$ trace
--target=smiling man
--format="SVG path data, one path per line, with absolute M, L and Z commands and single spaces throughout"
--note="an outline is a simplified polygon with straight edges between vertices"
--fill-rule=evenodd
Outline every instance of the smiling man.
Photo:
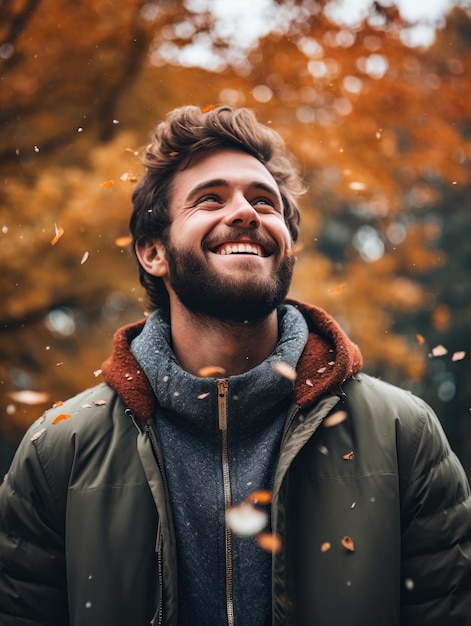
M 148 295 L 149 317 L 116 332 L 114 353 L 103 366 L 104 383 L 48 411 L 26 433 L 0 491 L 0 624 L 7 626 L 143 626 L 150 623 L 168 626 L 422 626 L 471 625 L 471 498 L 467 479 L 431 408 L 411 394 L 361 373 L 361 352 L 327 313 L 312 305 L 286 299 L 294 267 L 293 245 L 298 236 L 299 216 L 297 197 L 304 191 L 297 170 L 279 135 L 259 123 L 250 110 L 219 107 L 204 113 L 194 106 L 176 109 L 157 127 L 144 156 L 145 172 L 134 193 L 131 232 L 141 281 Z

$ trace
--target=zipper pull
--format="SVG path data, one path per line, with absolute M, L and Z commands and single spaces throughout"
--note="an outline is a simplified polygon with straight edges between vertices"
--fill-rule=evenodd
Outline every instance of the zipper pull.
M 227 430 L 227 403 L 228 381 L 224 379 L 218 379 L 217 382 L 218 404 L 218 419 L 219 429 L 223 431 Z

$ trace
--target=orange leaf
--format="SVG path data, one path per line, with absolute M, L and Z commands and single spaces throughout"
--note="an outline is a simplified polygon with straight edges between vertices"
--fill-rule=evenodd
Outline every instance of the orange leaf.
M 224 376 L 226 374 L 226 370 L 224 368 L 217 366 L 207 366 L 202 368 L 198 371 L 198 375 L 203 378 L 211 378 L 220 376 Z
M 257 542 L 259 546 L 263 549 L 268 552 L 276 553 L 280 551 L 281 547 L 281 540 L 279 536 L 268 532 L 264 532 L 257 535 Z
M 54 246 L 62 236 L 63 236 L 64 232 L 63 228 L 62 228 L 56 224 L 54 224 L 55 231 L 55 235 L 54 237 L 51 241 L 51 245 Z
M 210 111 L 215 109 L 216 108 L 215 105 L 212 104 L 207 106 L 202 109 L 202 113 L 206 113 Z
M 346 283 L 342 283 L 333 288 L 329 290 L 331 293 L 343 291 L 346 287 Z
M 272 493 L 267 490 L 257 490 L 249 495 L 247 499 L 250 502 L 256 504 L 256 503 L 264 505 L 266 504 L 270 504 L 272 500 Z
M 64 413 L 59 415 L 52 421 L 53 426 L 54 425 L 59 424 L 60 422 L 70 418 L 72 414 Z
M 320 549 L 321 553 L 324 553 L 330 550 L 331 549 L 331 545 L 330 542 L 323 542 L 321 545 Z
M 115 239 L 115 245 L 119 247 L 127 247 L 132 241 L 132 237 L 130 236 L 122 236 Z
M 425 344 L 426 342 L 425 338 L 420 334 L 416 334 L 416 338 L 417 342 L 421 345 Z
M 100 185 L 100 186 L 105 189 L 110 188 L 115 184 L 113 180 L 109 180 L 104 182 Z
M 353 460 L 354 458 L 354 453 L 355 452 L 351 451 L 342 456 L 344 460 Z
M 354 543 L 350 536 L 344 536 L 341 540 L 341 542 L 345 549 L 349 551 L 354 552 L 355 550 Z
M 179 155 L 179 152 L 175 151 L 171 152 L 169 154 L 170 157 L 175 157 Z

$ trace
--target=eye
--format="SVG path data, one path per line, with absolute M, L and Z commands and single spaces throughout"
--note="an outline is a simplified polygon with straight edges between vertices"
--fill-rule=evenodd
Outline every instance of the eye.
M 277 202 L 272 199 L 268 197 L 257 197 L 252 201 L 252 205 L 262 210 L 269 211 L 274 211 L 281 212 L 281 208 L 279 207 Z
M 206 194 L 202 196 L 196 201 L 195 205 L 214 204 L 220 205 L 222 202 L 221 198 L 218 195 L 214 194 Z

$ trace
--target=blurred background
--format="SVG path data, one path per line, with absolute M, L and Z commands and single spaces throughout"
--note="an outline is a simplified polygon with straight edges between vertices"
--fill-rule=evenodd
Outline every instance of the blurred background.
M 471 4 L 446 0 L 395 4 L 354 0 L 128 0 L 124 3 L 113 0 L 0 0 L 0 471 L 4 474 L 23 431 L 50 405 L 100 381 L 100 364 L 110 353 L 113 333 L 119 326 L 144 316 L 144 298 L 127 244 L 130 197 L 141 170 L 139 155 L 155 124 L 175 106 L 228 104 L 255 108 L 260 120 L 278 130 L 298 159 L 309 190 L 303 202 L 303 231 L 292 295 L 326 308 L 361 347 L 367 371 L 423 396 L 437 412 L 453 446 L 471 477 Z

